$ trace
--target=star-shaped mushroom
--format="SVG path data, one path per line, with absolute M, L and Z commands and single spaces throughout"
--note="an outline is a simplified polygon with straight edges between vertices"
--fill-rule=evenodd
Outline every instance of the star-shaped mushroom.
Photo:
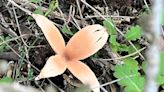
M 92 55 L 102 48 L 106 42 L 108 38 L 108 34 L 105 28 L 102 26 L 98 24 L 86 26 L 76 33 L 75 34 L 69 41 L 67 45 L 66 46 L 64 40 L 57 27 L 55 26 L 54 25 L 52 21 L 41 15 L 37 14 L 32 14 L 33 17 L 36 21 L 38 25 L 41 29 L 50 45 L 56 53 L 56 55 L 50 56 L 45 65 L 38 76 L 37 75 L 36 80 L 42 79 L 43 78 L 54 77 L 58 75 L 60 75 L 67 69 L 78 79 L 84 84 L 90 86 L 94 92 L 100 92 L 100 88 L 99 87 L 100 85 L 94 73 L 93 72 L 87 65 L 80 61 L 78 60 L 82 60 Z

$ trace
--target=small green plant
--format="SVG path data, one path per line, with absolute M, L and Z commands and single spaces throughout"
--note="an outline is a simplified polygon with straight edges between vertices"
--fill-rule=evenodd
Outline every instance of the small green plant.
M 34 72 L 32 68 L 31 67 L 28 71 L 28 77 L 27 75 L 28 80 L 32 80 L 34 76 L 33 75 Z
M 114 68 L 114 76 L 119 79 L 122 79 L 117 83 L 123 87 L 125 92 L 143 92 L 144 85 L 145 81 L 144 75 L 141 75 L 140 71 L 139 73 L 139 66 L 138 61 L 132 58 L 133 57 L 130 57 L 123 59 L 123 64 L 121 65 L 116 65 Z M 114 27 L 116 26 L 111 26 L 110 22 L 112 23 L 111 19 L 107 19 L 107 20 L 103 21 L 104 26 L 107 28 L 110 35 L 109 42 L 109 44 L 113 52 L 118 53 L 127 52 L 128 54 L 128 55 L 133 53 L 136 52 L 136 51 L 133 46 L 129 45 L 125 43 L 119 43 L 117 39 L 117 34 L 118 34 L 115 28 Z M 142 28 L 138 25 L 134 26 L 131 26 L 128 31 L 127 29 L 125 36 L 124 34 L 124 39 L 127 41 L 137 41 L 137 39 L 140 39 L 142 34 L 141 29 Z M 134 43 L 134 46 L 138 49 L 140 49 L 140 47 L 139 43 Z
M 119 79 L 122 79 L 117 83 L 123 87 L 125 92 L 142 92 L 144 87 L 144 80 L 145 82 L 144 76 L 142 76 L 138 70 L 139 70 L 139 68 L 138 61 L 137 61 L 131 57 L 130 57 L 123 59 L 123 61 L 124 63 L 121 65 L 116 65 L 114 69 L 114 76 Z M 106 19 L 103 23 L 106 28 L 107 28 L 110 35 L 109 42 L 110 48 L 111 46 L 112 51 L 117 52 L 128 52 L 128 54 L 130 54 L 136 51 L 133 47 L 125 44 L 118 43 L 117 38 L 117 32 L 114 27 L 115 26 L 111 26 L 111 24 L 107 21 L 113 22 L 109 19 L 108 18 L 106 22 Z M 141 32 L 141 27 L 137 25 L 129 28 L 124 36 L 125 40 L 130 41 L 137 41 L 135 40 L 140 39 L 142 33 Z M 140 45 L 139 44 L 135 44 L 135 47 L 138 49 L 140 49 Z
M 110 23 L 113 23 L 111 19 L 109 18 L 106 19 L 108 20 L 103 21 L 103 25 L 107 28 L 107 30 L 111 37 L 111 35 L 117 35 L 117 32 L 114 25 L 113 27 Z
M 29 2 L 38 3 L 42 1 L 43 0 L 29 0 Z
M 135 41 L 135 40 L 140 38 L 142 33 L 141 31 L 141 27 L 137 25 L 135 26 L 130 27 L 130 28 L 125 35 L 125 37 L 128 41 L 129 40 Z
M 164 68 L 164 52 L 162 51 L 160 55 L 160 67 L 159 72 L 157 78 L 157 84 L 161 86 L 163 89 L 164 87 L 164 70 L 163 72 Z M 142 68 L 144 71 L 145 73 L 146 71 L 147 65 L 147 61 L 144 61 L 142 64 Z
M 51 2 L 49 4 L 48 10 L 44 13 L 42 9 L 40 8 L 42 8 L 39 4 L 38 6 L 33 13 L 40 14 L 44 15 L 43 14 L 46 16 L 47 16 L 54 10 L 58 7 L 58 2 L 55 0 L 51 0 Z M 36 4 L 34 5 L 36 5 L 42 1 L 43 0 L 31 0 L 29 1 Z
M 144 81 L 145 81 L 144 77 L 142 76 L 141 75 L 138 71 L 139 69 L 137 61 L 129 57 L 129 58 L 124 59 L 123 62 L 125 62 L 121 65 L 116 65 L 114 69 L 114 75 L 116 78 L 123 79 L 119 81 L 118 84 L 119 84 L 124 87 L 125 87 L 125 92 L 143 92 L 144 85 Z
M 159 73 L 157 78 L 157 82 L 159 86 L 160 84 L 164 89 L 164 70 L 163 72 L 164 68 L 164 52 L 161 52 L 160 57 L 160 66 Z
M 157 80 L 158 85 L 161 85 L 164 89 L 164 70 L 163 72 L 164 68 L 164 52 L 162 52 L 160 57 L 161 59 L 160 63 L 160 67 L 158 75 Z
M 53 10 L 55 10 L 58 6 L 58 2 L 56 0 L 52 0 L 48 5 L 49 5 L 48 10 L 44 12 L 42 9 L 42 6 L 38 3 L 40 3 L 44 0 L 29 0 L 29 2 L 34 3 L 35 3 L 36 7 L 37 6 L 35 10 L 32 12 L 36 14 L 40 14 L 46 16 L 48 16 L 51 12 L 52 14 Z M 29 20 L 33 19 L 29 16 L 28 19 Z
M 10 77 L 4 77 L 0 79 L 0 84 L 6 84 L 13 83 L 13 79 Z
M 163 19 L 164 13 L 164 7 L 162 7 L 161 12 L 161 24 L 164 25 L 164 17 Z
M 139 64 L 137 63 L 140 62 L 136 60 L 131 57 L 135 57 L 135 55 L 130 57 L 129 57 L 122 60 L 123 62 L 123 64 L 119 65 L 115 65 L 114 70 L 114 76 L 119 79 L 121 80 L 117 83 L 124 88 L 124 92 L 143 92 L 145 82 L 145 72 L 147 64 L 147 61 L 139 61 L 142 62 L 142 66 Z M 110 48 L 111 46 L 112 51 L 118 53 L 127 52 L 128 55 L 133 53 L 136 52 L 136 51 L 133 46 L 121 43 L 120 44 L 117 40 L 117 32 L 113 26 L 112 27 L 110 23 L 109 22 L 113 23 L 112 22 L 109 18 L 108 20 L 103 22 L 104 26 L 107 28 L 110 35 L 109 42 Z M 124 36 L 124 39 L 127 41 L 133 41 L 134 46 L 138 49 L 141 49 L 141 45 L 137 42 L 139 41 L 142 35 L 141 27 L 138 25 L 134 26 L 131 26 L 126 32 Z M 164 87 L 164 71 L 163 73 L 164 67 L 164 52 L 161 53 L 161 58 L 159 74 L 158 73 L 157 81 L 158 85 L 160 85 L 163 89 Z M 141 73 L 139 70 L 143 71 L 144 73 Z M 140 67 L 142 68 L 139 68 Z
M 112 51 L 117 52 L 118 51 L 118 48 L 121 45 L 117 42 L 117 32 L 114 26 L 111 25 L 109 22 L 111 22 L 112 23 L 112 20 L 109 18 L 107 20 L 103 21 L 103 24 L 106 27 L 109 34 L 111 36 L 109 37 L 109 42 L 111 47 L 112 47 Z M 110 21 L 108 22 L 108 21 Z
M 66 35 L 71 35 L 72 37 L 73 33 L 69 28 L 69 26 L 68 28 L 65 24 L 64 26 L 62 26 L 61 32 Z
M 47 16 L 54 10 L 58 7 L 58 4 L 56 0 L 52 0 L 49 5 L 49 7 L 47 11 L 45 12 L 45 16 Z
M 0 45 L 0 52 L 4 52 L 8 50 L 9 50 L 8 46 L 5 45 L 9 43 L 7 42 L 5 43 Z M 6 37 L 2 35 L 0 37 L 0 43 L 1 43 L 9 39 L 11 38 L 8 36 Z
M 40 6 L 38 5 L 37 4 L 39 3 L 43 0 L 29 0 L 29 2 L 34 3 L 36 4 L 34 5 L 37 5 L 37 7 L 33 12 L 33 13 L 42 14 L 43 14 L 43 11 L 42 11 Z M 30 17 L 30 19 L 31 19 L 31 18 Z
M 112 22 L 112 20 L 108 18 L 107 20 L 103 21 L 103 25 L 107 28 L 108 32 L 110 35 L 109 40 L 109 44 L 112 49 L 113 52 L 119 52 L 117 51 L 122 52 L 124 51 L 129 53 L 129 54 L 136 51 L 134 48 L 134 47 L 126 45 L 127 44 L 120 44 L 117 40 L 117 34 L 118 34 L 115 28 L 115 26 L 112 26 L 109 22 L 113 23 Z M 140 38 L 142 34 L 141 27 L 138 25 L 134 26 L 133 26 L 128 29 L 130 30 L 127 30 L 127 32 L 124 37 L 125 37 L 125 40 L 130 41 L 134 41 L 138 39 L 140 39 Z M 141 47 L 137 44 L 135 44 L 138 50 L 139 48 Z

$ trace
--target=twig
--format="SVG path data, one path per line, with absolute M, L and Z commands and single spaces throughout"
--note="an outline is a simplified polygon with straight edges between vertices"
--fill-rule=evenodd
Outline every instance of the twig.
M 16 50 L 15 50 L 9 45 L 7 45 L 9 44 L 5 42 L 7 41 L 4 41 L 0 36 L 0 38 L 3 42 L 1 43 L 5 43 L 7 46 L 8 47 L 13 51 L 16 55 L 27 63 L 30 62 L 25 59 L 21 57 L 22 56 L 18 54 Z M 39 71 L 39 69 L 33 65 L 30 65 L 35 69 L 37 70 L 35 71 Z
M 81 10 L 79 2 L 79 0 L 76 0 L 77 6 L 78 6 L 79 14 L 82 20 L 83 20 L 83 16 Z
M 106 1 L 107 0 L 103 0 L 104 3 L 107 8 L 108 6 L 108 5 Z
M 70 22 L 72 13 L 73 6 L 71 5 L 70 5 L 68 17 L 67 22 L 67 24 Z
M 14 37 L 17 37 L 17 35 L 11 28 L 7 28 L 3 27 L 0 23 L 0 30 L 2 30 L 2 32 L 9 34 Z
M 10 34 L 11 36 L 13 36 L 13 37 L 17 37 L 17 34 L 9 26 L 6 22 L 2 14 L 0 13 L 0 20 L 1 20 L 0 28 L 3 32 Z M 3 24 L 1 25 L 1 24 Z M 4 25 L 2 26 L 2 25 Z M 4 26 L 4 27 L 3 26 Z
M 135 52 L 128 55 L 116 58 L 108 59 L 94 59 L 96 60 L 105 61 L 118 60 L 126 58 L 134 55 L 137 54 L 137 53 L 142 51 L 146 49 L 146 47 L 144 47 Z
M 158 87 L 156 82 L 156 78 L 158 73 L 160 60 L 160 39 L 161 33 L 160 20 L 161 8 L 162 0 L 154 0 L 153 12 L 152 16 L 152 20 L 150 22 L 151 26 L 150 30 L 152 34 L 151 34 L 153 38 L 152 37 L 153 41 L 152 39 L 152 44 L 147 52 L 148 64 L 148 66 L 146 72 L 146 82 L 144 91 L 147 92 L 158 92 Z
M 103 17 L 108 18 L 108 17 L 115 18 L 124 18 L 124 19 L 128 18 L 133 19 L 138 17 L 132 16 L 124 16 L 112 15 L 102 15 Z M 85 19 L 96 18 L 100 18 L 102 16 L 95 15 L 91 15 L 89 16 L 85 16 Z
M 22 35 L 22 34 L 19 23 L 16 13 L 15 8 L 14 7 L 16 6 L 12 5 L 13 7 L 13 11 L 16 23 L 18 30 L 19 34 Z M 21 36 L 21 39 L 25 46 L 24 48 L 27 53 L 28 53 L 27 50 L 28 45 L 27 45 L 25 41 Z M 27 59 L 29 59 L 29 55 L 26 54 Z
M 144 0 L 145 5 L 148 10 L 149 12 L 150 10 L 150 9 L 148 5 L 146 0 Z
M 37 9 L 38 8 L 38 5 L 31 3 L 28 0 L 8 0 L 10 3 L 12 3 L 13 5 L 21 9 L 22 11 L 26 12 L 28 15 L 31 15 L 32 13 L 32 12 L 24 8 L 23 8 L 20 6 L 18 4 L 23 4 L 24 7 L 27 7 L 28 9 Z M 55 18 L 61 19 L 62 17 L 59 12 L 56 11 L 54 11 L 50 13 L 51 16 L 55 17 Z M 41 9 L 43 12 L 46 12 L 49 9 L 44 7 L 41 7 Z M 67 16 L 64 15 L 65 18 L 67 18 Z M 57 1 L 58 2 L 58 0 Z M 17 2 L 15 3 L 15 2 Z M 19 3 L 17 4 L 17 3 Z
M 32 12 L 26 9 L 21 7 L 12 0 L 8 0 L 9 2 L 13 4 L 13 5 L 17 7 L 28 14 L 29 15 L 33 14 L 32 13 Z
M 63 78 L 70 84 L 76 87 L 81 87 L 82 85 L 82 83 L 78 81 L 74 80 L 65 74 L 63 74 Z
M 16 38 L 12 38 L 4 41 L 0 43 L 0 46 L 9 42 L 12 41 L 19 39 L 22 37 L 31 36 L 36 36 L 33 34 L 23 34 L 23 35 L 15 37 Z
M 105 83 L 100 85 L 99 87 L 103 87 L 117 82 L 125 79 L 130 78 L 137 76 L 138 75 L 133 74 L 135 75 L 131 75 L 127 76 L 114 80 L 110 82 Z M 95 88 L 97 88 L 96 86 Z M 94 88 L 93 87 L 93 89 L 94 89 Z
M 81 29 L 79 25 L 74 17 L 75 16 L 71 16 L 78 29 L 79 31 Z

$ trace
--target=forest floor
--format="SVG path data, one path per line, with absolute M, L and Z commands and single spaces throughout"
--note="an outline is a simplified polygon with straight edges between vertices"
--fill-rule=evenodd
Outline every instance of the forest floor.
M 148 40 L 142 35 L 141 37 L 128 40 L 123 37 L 131 27 L 142 26 L 142 22 L 147 20 L 140 16 L 146 13 L 151 5 L 151 0 L 145 0 L 146 2 L 143 0 L 85 0 L 58 0 L 58 4 L 55 0 L 12 0 L 20 6 L 34 13 L 42 14 L 54 22 L 57 27 L 59 28 L 66 43 L 67 43 L 74 33 L 75 33 L 81 28 L 85 27 L 86 25 L 99 24 L 104 25 L 104 18 L 110 18 L 111 23 L 118 29 L 115 35 L 109 37 L 114 37 L 113 40 L 109 38 L 108 42 L 106 44 L 99 52 L 88 58 L 82 61 L 88 65 L 93 71 L 101 84 L 109 83 L 109 85 L 104 86 L 104 90 L 101 92 L 105 92 L 105 89 L 108 92 L 123 92 L 125 86 L 120 85 L 122 84 L 117 83 L 118 79 L 122 79 L 114 75 L 115 71 L 115 66 L 121 64 L 123 59 L 127 57 L 133 57 L 138 63 L 140 68 L 145 58 L 145 53 L 146 49 L 149 44 Z M 6 0 L 1 0 L 0 3 L 0 62 L 6 61 L 9 65 L 7 71 L 5 72 L 0 71 L 0 78 L 9 81 L 10 78 L 13 81 L 27 86 L 31 86 L 40 90 L 43 92 L 48 85 L 52 85 L 58 90 L 68 92 L 74 92 L 75 88 L 79 88 L 76 92 L 86 92 L 84 91 L 77 91 L 81 89 L 77 86 L 81 83 L 67 70 L 61 75 L 52 78 L 46 79 L 42 79 L 38 81 L 34 80 L 41 70 L 49 57 L 55 54 L 54 52 L 45 38 L 41 30 L 37 25 L 33 18 L 23 11 Z M 142 69 L 137 71 L 142 75 L 144 75 L 144 71 Z

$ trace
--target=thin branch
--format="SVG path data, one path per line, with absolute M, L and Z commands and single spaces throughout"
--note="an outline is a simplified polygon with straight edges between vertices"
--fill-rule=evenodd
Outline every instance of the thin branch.
M 94 60 L 99 60 L 103 62 L 104 61 L 119 60 L 122 59 L 133 56 L 134 55 L 135 55 L 140 52 L 146 49 L 146 47 L 144 47 L 142 48 L 137 51 L 135 51 L 135 52 L 128 55 L 127 55 L 120 57 L 108 59 L 96 59 Z
M 146 0 L 144 0 L 145 5 L 148 10 L 149 12 L 150 10 L 150 9 L 148 5 Z
M 12 0 L 8 0 L 9 2 L 13 4 L 13 5 L 17 7 L 28 14 L 29 15 L 33 14 L 32 13 L 32 12 L 26 9 L 21 7 Z
M 77 6 L 78 6 L 79 14 L 82 20 L 83 20 L 83 16 L 81 10 L 79 2 L 79 0 L 76 0 Z
M 106 86 L 120 81 L 125 79 L 132 78 L 138 75 L 135 74 L 133 75 L 131 75 L 120 78 L 106 83 L 102 84 L 99 86 L 100 88 Z M 96 86 L 95 88 L 97 88 Z M 94 89 L 94 88 L 93 87 L 93 89 Z
M 151 26 L 150 31 L 152 34 L 151 34 L 153 38 L 152 37 L 153 41 L 152 39 L 152 44 L 147 52 L 148 66 L 146 72 L 146 82 L 144 91 L 147 92 L 158 92 L 158 87 L 156 82 L 156 78 L 158 73 L 160 60 L 160 41 L 161 31 L 160 22 L 161 8 L 162 0 L 154 0 L 154 4 L 152 14 L 153 12 L 152 16 L 152 20 L 150 22 Z

